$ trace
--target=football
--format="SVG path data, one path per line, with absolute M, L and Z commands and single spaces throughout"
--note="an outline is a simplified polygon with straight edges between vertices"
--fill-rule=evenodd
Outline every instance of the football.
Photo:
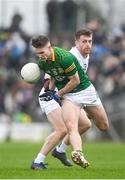
M 28 63 L 24 65 L 21 70 L 21 76 L 23 80 L 29 83 L 34 83 L 38 81 L 40 77 L 40 73 L 41 74 L 39 66 L 35 63 Z

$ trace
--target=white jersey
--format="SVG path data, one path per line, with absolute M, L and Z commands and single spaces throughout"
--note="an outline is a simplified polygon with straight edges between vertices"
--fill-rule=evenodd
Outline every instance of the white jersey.
M 87 71 L 89 62 L 89 55 L 85 58 L 83 57 L 76 47 L 72 47 L 70 51 L 69 52 L 75 56 L 79 62 L 85 72 Z

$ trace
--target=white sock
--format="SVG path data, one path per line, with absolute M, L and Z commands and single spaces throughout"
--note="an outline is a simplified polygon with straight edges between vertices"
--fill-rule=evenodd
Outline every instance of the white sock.
M 61 153 L 61 152 L 65 152 L 67 148 L 67 145 L 66 144 L 62 142 L 59 146 L 56 147 L 56 150 Z
M 39 163 L 44 162 L 44 160 L 46 156 L 41 153 L 39 153 L 35 159 L 34 161 L 35 163 Z

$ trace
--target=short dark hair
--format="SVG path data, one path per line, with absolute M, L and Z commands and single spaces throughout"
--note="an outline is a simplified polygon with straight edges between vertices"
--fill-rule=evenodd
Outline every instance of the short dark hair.
M 40 35 L 39 36 L 33 37 L 31 42 L 33 47 L 38 48 L 44 47 L 49 41 L 49 40 L 46 36 Z
M 91 36 L 93 34 L 91 30 L 88 28 L 84 28 L 82 29 L 81 29 L 77 31 L 76 31 L 75 35 L 75 39 L 79 39 L 80 37 L 80 36 L 84 35 L 87 36 Z

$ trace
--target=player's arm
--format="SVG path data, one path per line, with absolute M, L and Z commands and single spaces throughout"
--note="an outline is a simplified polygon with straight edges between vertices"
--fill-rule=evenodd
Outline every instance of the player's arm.
M 51 76 L 46 73 L 45 72 L 43 84 L 44 91 L 50 90 L 49 89 L 49 88 L 51 80 Z
M 49 88 L 50 90 L 54 90 L 55 88 L 55 79 L 51 77 L 50 76 Z
M 61 62 L 62 64 L 62 66 L 65 72 L 65 76 L 69 79 L 68 83 L 61 89 L 58 91 L 58 95 L 60 96 L 64 96 L 63 95 L 70 92 L 80 84 L 80 80 L 77 69 L 75 62 L 75 58 L 76 60 L 75 55 L 74 57 L 71 53 L 67 53 L 65 57 Z
M 71 76 L 68 77 L 69 81 L 65 86 L 65 87 L 59 90 L 57 94 L 60 96 L 64 96 L 63 95 L 70 92 L 76 87 L 80 84 L 80 81 L 78 73 L 77 72 Z
M 45 73 L 43 87 L 45 92 L 51 89 L 52 90 L 56 89 L 55 88 L 55 82 L 54 77 L 53 79 L 50 75 L 46 74 Z

